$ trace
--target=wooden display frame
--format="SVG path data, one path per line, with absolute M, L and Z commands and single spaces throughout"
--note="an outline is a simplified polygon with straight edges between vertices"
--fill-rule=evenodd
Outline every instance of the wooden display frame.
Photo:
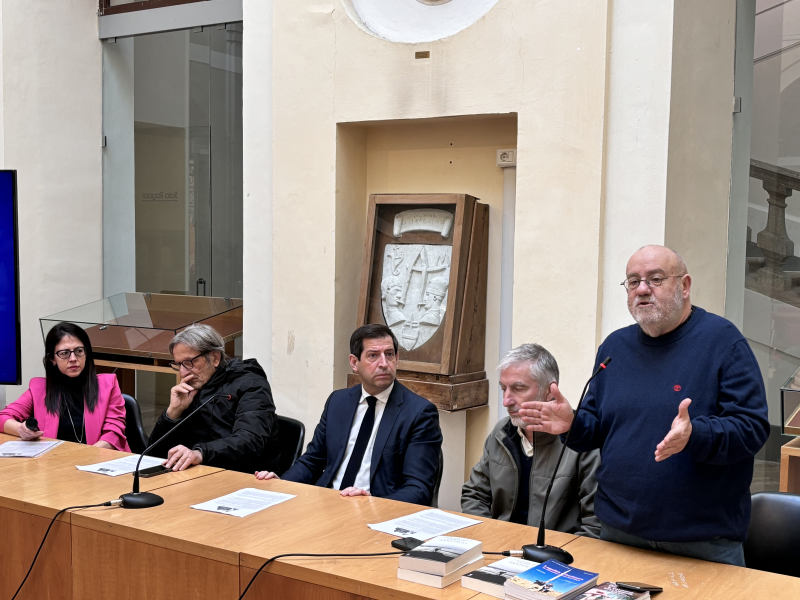
M 382 308 L 380 282 L 375 278 L 384 276 L 382 252 L 388 252 L 388 245 L 406 234 L 389 234 L 387 216 L 394 218 L 406 210 L 444 208 L 453 214 L 452 231 L 447 236 L 452 240 L 447 295 L 444 305 L 444 316 L 433 336 L 441 337 L 441 352 L 437 354 L 436 346 L 426 348 L 426 354 L 437 356 L 435 361 L 409 360 L 408 355 L 418 351 L 400 348 L 397 377 L 407 387 L 433 402 L 440 410 L 452 411 L 485 406 L 488 402 L 488 383 L 485 372 L 485 341 L 489 227 L 489 207 L 474 197 L 464 194 L 378 194 L 370 195 L 357 322 L 359 326 L 369 323 L 386 323 Z M 396 243 L 431 247 L 430 234 L 412 234 L 410 240 Z M 360 383 L 358 374 L 349 374 L 348 386 Z
M 479 203 L 476 198 L 465 194 L 381 194 L 370 196 L 358 313 L 358 326 L 368 323 L 376 255 L 377 208 L 382 205 L 405 205 L 410 209 L 416 206 L 455 205 L 455 216 L 452 234 L 452 257 L 450 265 L 449 290 L 456 290 L 448 293 L 443 330 L 444 336 L 440 361 L 426 362 L 404 359 L 402 349 L 398 368 L 405 371 L 449 375 L 484 371 L 484 353 L 488 248 L 488 205 Z

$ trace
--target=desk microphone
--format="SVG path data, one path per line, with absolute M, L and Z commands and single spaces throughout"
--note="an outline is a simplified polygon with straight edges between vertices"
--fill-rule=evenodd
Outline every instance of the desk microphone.
M 231 399 L 232 395 L 214 395 L 192 411 L 189 415 L 173 426 L 174 427 L 163 436 L 144 450 L 141 454 L 136 466 L 134 473 L 134 479 L 132 492 L 120 496 L 121 504 L 122 508 L 135 509 L 155 507 L 164 503 L 163 498 L 155 494 L 148 492 L 139 493 L 139 467 L 142 459 L 149 451 L 168 437 L 183 424 L 210 402 L 218 398 L 224 398 Z
M 523 545 L 522 550 L 524 559 L 540 563 L 553 558 L 565 564 L 571 564 L 574 560 L 571 554 L 561 548 L 545 544 L 545 516 L 547 504 L 560 464 L 567 446 L 572 428 L 572 424 L 566 435 L 556 466 L 547 489 L 542 509 L 537 541 L 536 544 Z M 581 404 L 588 390 L 589 385 L 594 378 L 605 369 L 612 359 L 608 356 L 599 366 L 586 383 L 575 411 L 575 416 L 580 409 Z

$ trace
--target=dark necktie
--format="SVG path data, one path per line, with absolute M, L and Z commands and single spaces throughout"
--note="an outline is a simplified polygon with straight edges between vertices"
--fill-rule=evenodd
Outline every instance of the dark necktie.
M 351 455 L 339 489 L 343 490 L 354 485 L 356 477 L 360 468 L 374 426 L 377 398 L 370 396 L 366 398 L 368 404 L 368 408 L 365 414 Z

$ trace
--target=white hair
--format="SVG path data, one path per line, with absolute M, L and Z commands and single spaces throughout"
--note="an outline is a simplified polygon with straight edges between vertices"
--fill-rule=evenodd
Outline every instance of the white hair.
M 172 353 L 174 347 L 178 344 L 182 344 L 201 354 L 207 354 L 215 351 L 220 353 L 221 361 L 222 365 L 231 359 L 225 354 L 225 344 L 223 338 L 215 329 L 208 325 L 202 324 L 194 324 L 187 327 L 172 338 L 169 347 L 169 352 Z
M 501 373 L 509 367 L 521 364 L 529 364 L 531 377 L 538 383 L 541 397 L 546 398 L 551 382 L 559 383 L 559 370 L 557 362 L 553 355 L 541 345 L 534 343 L 527 343 L 511 350 L 504 356 L 497 368 Z

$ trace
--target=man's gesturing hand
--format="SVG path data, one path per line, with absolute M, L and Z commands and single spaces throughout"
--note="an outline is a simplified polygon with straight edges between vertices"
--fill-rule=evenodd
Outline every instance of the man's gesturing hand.
M 195 376 L 191 373 L 180 380 L 182 381 L 171 389 L 170 399 L 170 403 L 167 409 L 167 415 L 170 419 L 175 420 L 179 419 L 183 412 L 188 408 L 198 391 L 186 382 Z
M 679 406 L 678 414 L 673 421 L 670 430 L 664 439 L 659 443 L 655 452 L 655 459 L 658 463 L 682 451 L 689 441 L 692 431 L 692 426 L 688 410 L 691 400 L 687 398 L 683 400 Z
M 528 430 L 537 431 L 542 431 L 553 434 L 561 434 L 568 431 L 574 418 L 574 412 L 568 401 L 560 392 L 556 383 L 551 383 L 549 397 L 553 400 L 546 402 L 528 402 L 522 403 L 519 413 Z

